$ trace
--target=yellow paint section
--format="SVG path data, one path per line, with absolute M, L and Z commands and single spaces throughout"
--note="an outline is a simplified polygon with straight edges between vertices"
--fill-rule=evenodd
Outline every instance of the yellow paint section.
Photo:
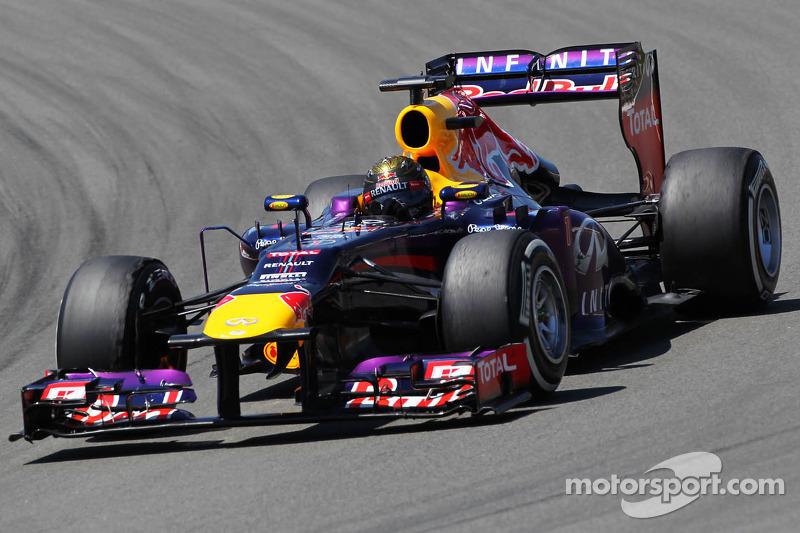
M 395 133 L 397 141 L 404 152 L 411 154 L 412 159 L 416 159 L 421 156 L 431 156 L 452 151 L 456 145 L 457 139 L 456 131 L 446 129 L 446 119 L 456 117 L 456 108 L 454 103 L 447 98 L 440 96 L 435 96 L 425 100 L 422 104 L 408 106 L 402 110 L 397 119 L 395 126 Z M 419 147 L 410 147 L 403 142 L 402 129 L 403 118 L 411 111 L 421 112 L 428 124 L 428 138 L 426 143 Z
M 293 198 L 297 195 L 273 195 L 272 198 L 277 199 L 284 199 Z
M 275 210 L 286 210 L 289 206 L 287 202 L 283 201 L 276 201 L 269 204 L 269 208 Z
M 206 336 L 218 339 L 245 339 L 267 333 L 280 328 L 292 329 L 305 326 L 304 321 L 297 321 L 295 311 L 281 299 L 281 293 L 270 293 L 266 294 L 248 294 L 236 295 L 226 303 L 215 308 L 210 314 L 205 324 L 203 332 Z
M 422 104 L 408 106 L 401 111 L 396 121 L 395 128 L 396 139 L 404 154 L 417 161 L 420 157 L 431 157 L 436 156 L 440 164 L 439 173 L 443 178 L 451 181 L 450 185 L 466 181 L 484 181 L 484 176 L 477 173 L 467 166 L 460 168 L 456 168 L 450 159 L 456 152 L 459 140 L 460 130 L 448 130 L 446 126 L 446 119 L 457 117 L 457 110 L 455 104 L 449 99 L 443 96 L 434 96 L 424 100 Z M 404 142 L 402 132 L 403 118 L 411 111 L 419 112 L 426 119 L 428 130 L 428 138 L 424 145 L 417 147 L 410 147 Z M 434 191 L 438 199 L 438 192 L 434 184 Z M 430 177 L 432 171 L 427 170 Z

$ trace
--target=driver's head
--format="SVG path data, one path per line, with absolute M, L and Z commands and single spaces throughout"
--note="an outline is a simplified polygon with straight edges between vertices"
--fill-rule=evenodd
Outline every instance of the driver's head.
M 409 158 L 402 156 L 385 157 L 375 164 L 368 172 L 364 183 L 363 194 L 365 210 L 367 214 L 380 214 L 394 216 L 402 220 L 421 217 L 433 211 L 433 194 L 431 184 L 426 172 L 420 164 Z

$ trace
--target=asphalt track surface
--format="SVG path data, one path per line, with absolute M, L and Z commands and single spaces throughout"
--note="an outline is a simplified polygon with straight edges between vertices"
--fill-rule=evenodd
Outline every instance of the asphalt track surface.
M 520 47 L 545 52 L 565 45 L 636 40 L 659 51 L 666 154 L 709 145 L 759 148 L 773 170 L 782 203 L 784 254 L 777 298 L 764 314 L 700 322 L 664 322 L 620 339 L 601 352 L 573 361 L 560 389 L 547 404 L 529 405 L 500 418 L 378 424 L 341 424 L 255 428 L 132 441 L 49 440 L 0 444 L 0 531 L 134 531 L 148 525 L 156 530 L 409 531 L 657 530 L 795 531 L 800 515 L 800 415 L 798 209 L 800 54 L 800 8 L 795 0 L 765 1 L 454 2 L 187 0 L 125 2 L 108 0 L 0 0 L 0 434 L 21 429 L 18 389 L 54 365 L 53 345 L 59 300 L 71 273 L 89 256 L 118 253 L 155 256 L 169 264 L 187 295 L 202 290 L 198 229 L 225 223 L 243 230 L 263 215 L 260 198 L 269 193 L 301 192 L 312 178 L 365 171 L 380 156 L 397 153 L 392 127 L 407 96 L 377 92 L 379 79 L 419 73 L 425 61 L 448 52 Z M 614 103 L 603 102 L 489 110 L 499 124 L 560 166 L 563 179 L 602 191 L 635 190 L 635 167 L 621 140 Z M 565 496 L 565 478 L 637 478 L 660 461 L 696 450 L 716 453 L 723 462 L 722 478 L 783 478 L 785 496 L 706 496 L 665 517 L 637 521 L 620 511 L 620 495 Z M 223 236 L 211 238 L 212 285 L 239 278 L 235 242 Z M 199 351 L 188 366 L 207 407 L 213 407 L 212 352 Z M 264 377 L 247 377 L 248 409 L 257 408 Z

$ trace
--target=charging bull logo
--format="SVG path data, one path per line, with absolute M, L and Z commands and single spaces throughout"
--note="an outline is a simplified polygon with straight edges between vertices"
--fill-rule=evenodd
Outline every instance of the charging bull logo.
M 295 312 L 296 327 L 304 327 L 307 318 L 311 311 L 310 298 L 310 293 L 295 284 L 295 288 L 300 290 L 294 292 L 284 293 L 279 295 L 280 299 L 290 308 Z

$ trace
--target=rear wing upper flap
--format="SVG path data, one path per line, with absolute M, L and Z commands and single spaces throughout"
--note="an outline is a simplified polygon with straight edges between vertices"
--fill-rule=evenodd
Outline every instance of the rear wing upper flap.
M 613 43 L 565 47 L 546 54 L 521 49 L 450 54 L 433 60 L 425 64 L 428 76 L 453 76 L 456 84 L 483 107 L 494 105 L 534 104 L 543 102 L 612 98 L 617 98 L 617 53 L 633 47 L 638 47 L 640 43 Z

